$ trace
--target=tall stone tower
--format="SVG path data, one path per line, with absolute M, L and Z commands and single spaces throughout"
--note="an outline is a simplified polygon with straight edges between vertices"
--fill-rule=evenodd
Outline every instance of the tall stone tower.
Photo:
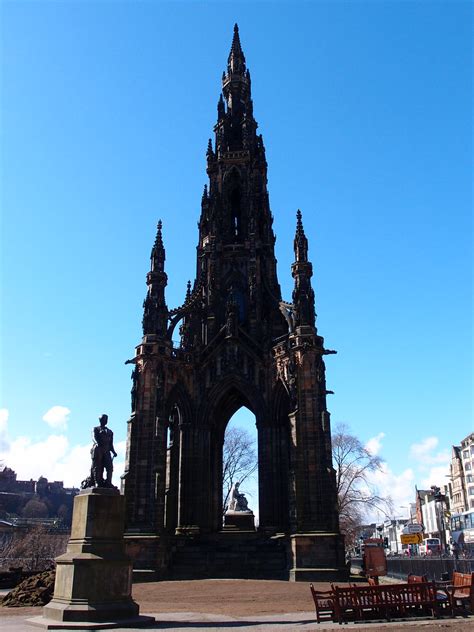
M 225 428 L 232 415 L 243 405 L 254 412 L 258 434 L 259 482 L 259 538 L 275 539 L 275 533 L 285 545 L 287 577 L 298 580 L 334 578 L 341 575 L 344 564 L 343 542 L 339 533 L 334 472 L 331 457 L 330 419 L 327 410 L 324 356 L 327 352 L 315 324 L 314 292 L 311 285 L 312 269 L 300 210 L 297 215 L 294 243 L 295 260 L 290 270 L 295 283 L 291 302 L 283 302 L 277 276 L 272 219 L 267 188 L 267 164 L 262 136 L 258 134 L 251 95 L 251 80 L 236 26 L 218 103 L 214 143 L 210 139 L 206 155 L 209 180 L 202 195 L 195 281 L 189 284 L 183 305 L 169 310 L 165 300 L 165 252 L 160 221 L 151 255 L 151 267 L 147 277 L 148 290 L 144 304 L 143 335 L 133 360 L 132 414 L 129 421 L 126 462 L 123 487 L 126 496 L 128 536 L 140 558 L 172 571 L 177 538 L 191 538 L 195 547 L 222 531 L 222 459 Z M 173 346 L 172 335 L 179 324 L 180 346 Z

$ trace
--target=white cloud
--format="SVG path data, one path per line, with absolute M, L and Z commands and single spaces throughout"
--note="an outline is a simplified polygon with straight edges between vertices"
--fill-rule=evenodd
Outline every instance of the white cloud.
M 367 451 L 374 456 L 378 455 L 382 447 L 382 440 L 385 436 L 385 433 L 381 432 L 377 435 L 369 439 L 365 446 Z
M 437 447 L 439 440 L 437 437 L 431 436 L 433 437 L 428 437 L 422 440 L 421 443 L 416 444 L 412 444 L 410 450 L 412 456 L 416 458 L 416 457 L 420 457 L 424 458 L 427 454 Z
M 51 465 L 64 456 L 67 450 L 68 444 L 67 437 L 60 435 L 51 435 L 45 440 L 33 443 L 29 437 L 21 436 L 9 442 L 8 449 L 2 455 L 2 459 L 6 464 L 17 472 L 19 479 L 27 480 L 31 478 L 35 479 L 42 475 L 46 475 L 46 471 L 50 469 Z
M 391 517 L 408 517 L 407 506 L 415 501 L 415 484 L 420 488 L 429 489 L 431 485 L 443 486 L 447 480 L 446 476 L 449 472 L 450 454 L 448 450 L 438 450 L 439 440 L 437 436 L 428 436 L 418 443 L 412 444 L 409 449 L 409 457 L 415 461 L 415 466 L 406 468 L 401 473 L 397 473 L 390 469 L 387 463 L 383 462 L 380 469 L 367 475 L 369 485 L 377 490 L 378 495 L 384 498 L 391 498 L 393 508 Z M 377 455 L 381 451 L 384 434 L 380 433 L 368 441 L 365 447 L 372 454 Z M 373 520 L 379 520 L 383 518 L 382 513 L 373 512 L 367 517 Z
M 406 509 L 402 510 L 400 507 L 407 506 L 415 500 L 415 475 L 412 468 L 405 469 L 400 474 L 396 474 L 390 469 L 386 463 L 383 463 L 380 470 L 368 473 L 368 480 L 371 485 L 376 488 L 379 496 L 386 499 L 390 498 L 392 502 L 392 517 L 409 517 Z M 367 517 L 372 520 L 383 519 L 387 517 L 382 515 L 378 516 L 376 511 Z
M 116 451 L 118 455 L 118 457 L 120 457 L 124 458 L 126 449 L 126 442 L 125 440 L 119 442 L 114 445 Z
M 45 476 L 50 481 L 63 481 L 66 487 L 79 487 L 81 482 L 90 474 L 91 458 L 90 453 L 91 443 L 84 445 L 79 444 L 71 446 L 67 437 L 63 434 L 51 434 L 45 439 L 34 442 L 28 437 L 20 436 L 9 440 L 7 436 L 7 427 L 8 413 L 4 413 L 2 408 L 0 412 L 0 462 L 16 471 L 19 480 L 37 479 L 41 476 Z M 124 471 L 125 440 L 117 443 L 115 447 L 119 456 L 114 461 L 114 472 L 113 481 L 120 488 L 120 476 Z
M 69 416 L 71 411 L 66 407 L 57 405 L 52 407 L 43 415 L 42 419 L 51 427 L 57 429 L 66 429 Z
M 426 437 L 422 442 L 411 446 L 410 455 L 417 460 L 419 473 L 423 476 L 418 485 L 421 488 L 429 489 L 432 485 L 437 485 L 442 488 L 447 482 L 447 476 L 449 473 L 449 465 L 451 460 L 451 456 L 448 450 L 435 451 L 439 443 L 438 437 Z
M 421 480 L 420 488 L 427 489 L 434 485 L 436 485 L 441 488 L 448 483 L 449 479 L 448 475 L 449 473 L 449 462 L 444 465 L 434 466 L 429 469 L 424 479 Z
M 410 456 L 416 460 L 423 470 L 423 466 L 441 464 L 446 468 L 448 466 L 450 459 L 450 454 L 448 450 L 439 451 L 435 453 L 435 449 L 438 447 L 439 441 L 438 437 L 432 436 L 424 439 L 419 443 L 412 444 L 410 448 Z
M 42 475 L 51 481 L 63 481 L 66 487 L 79 487 L 81 482 L 90 474 L 91 458 L 90 452 L 91 444 L 71 446 L 66 436 L 62 435 L 51 435 L 43 441 L 33 442 L 27 437 L 19 437 L 10 443 L 8 450 L 0 452 L 0 459 L 7 465 L 16 471 L 20 480 L 38 479 Z M 120 459 L 114 459 L 114 484 L 119 486 L 120 476 L 123 472 L 124 466 L 123 456 L 125 449 L 125 442 L 121 442 L 115 447 Z

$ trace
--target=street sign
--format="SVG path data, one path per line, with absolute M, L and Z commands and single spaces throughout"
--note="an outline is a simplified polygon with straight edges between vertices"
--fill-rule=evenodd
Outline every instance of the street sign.
M 405 526 L 402 532 L 404 534 L 409 534 L 422 533 L 424 529 L 423 530 L 423 525 L 415 523 L 410 523 Z
M 422 533 L 414 533 L 412 534 L 403 534 L 399 537 L 401 537 L 401 543 L 406 545 L 411 544 L 421 544 L 423 541 L 423 537 Z

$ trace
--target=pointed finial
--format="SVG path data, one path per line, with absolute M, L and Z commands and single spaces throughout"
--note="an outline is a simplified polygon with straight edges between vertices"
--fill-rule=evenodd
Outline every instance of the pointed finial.
M 210 139 L 209 138 L 208 142 L 206 155 L 209 157 L 212 157 L 213 155 L 212 140 Z
M 163 247 L 162 234 L 162 220 L 160 219 L 157 224 L 157 232 L 155 242 L 155 247 Z
M 302 214 L 299 208 L 296 215 L 297 218 L 296 231 L 294 242 L 294 246 L 295 256 L 297 262 L 302 262 L 307 261 L 308 243 L 307 238 L 306 238 L 302 221 Z
M 237 23 L 235 23 L 234 28 L 233 38 L 232 42 L 231 49 L 228 60 L 228 72 L 245 72 L 245 57 L 243 53 L 240 41 L 239 33 L 239 29 Z
M 208 196 L 208 189 L 207 184 L 204 184 L 203 195 L 202 194 L 203 199 L 206 199 Z
M 164 271 L 165 253 L 165 249 L 163 244 L 162 233 L 162 223 L 161 218 L 157 224 L 157 231 L 155 241 L 151 253 L 151 271 Z
M 304 235 L 304 230 L 302 222 L 302 214 L 299 208 L 297 211 L 296 218 L 297 216 L 297 233 L 303 233 Z
M 187 283 L 187 288 L 185 302 L 188 302 L 191 296 L 191 282 L 189 279 Z

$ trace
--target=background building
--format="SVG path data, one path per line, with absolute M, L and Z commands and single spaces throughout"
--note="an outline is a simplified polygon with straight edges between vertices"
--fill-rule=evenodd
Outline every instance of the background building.
M 466 494 L 466 502 L 465 511 L 472 509 L 474 509 L 474 433 L 472 433 L 461 441 L 460 451 L 461 451 L 462 466 L 464 474 L 464 487 Z

